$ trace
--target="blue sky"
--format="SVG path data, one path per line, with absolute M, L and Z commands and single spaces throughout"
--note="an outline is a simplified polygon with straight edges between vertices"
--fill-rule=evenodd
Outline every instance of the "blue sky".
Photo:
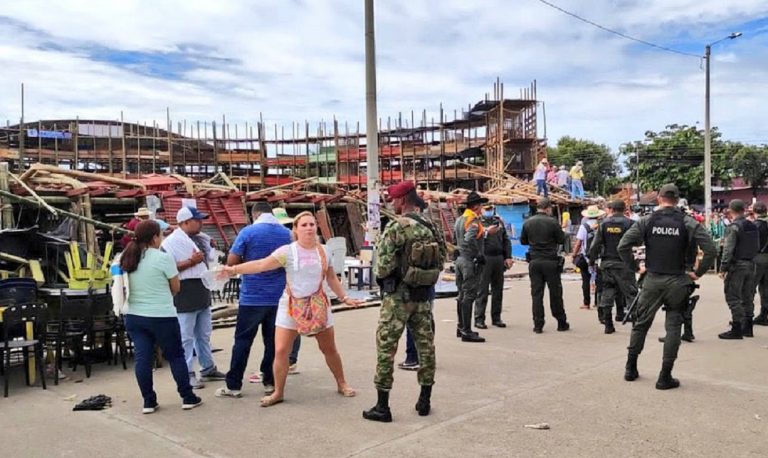
M 173 121 L 220 121 L 222 115 L 237 125 L 252 124 L 262 115 L 271 134 L 278 123 L 290 133 L 293 122 L 314 124 L 335 118 L 352 126 L 364 121 L 364 55 L 362 2 L 356 0 L 266 1 L 163 1 L 102 2 L 98 9 L 85 0 L 27 1 L 4 5 L 0 19 L 0 120 L 18 121 L 20 111 L 19 84 L 26 83 L 26 118 L 119 118 L 121 110 L 129 121 L 165 124 L 165 107 L 170 107 Z M 567 16 L 535 0 L 441 1 L 439 7 L 426 0 L 390 0 L 376 3 L 379 113 L 381 118 L 427 114 L 427 120 L 437 119 L 441 102 L 449 116 L 491 92 L 496 76 L 503 78 L 506 93 L 512 95 L 535 79 L 546 107 L 548 140 L 553 144 L 562 134 L 594 140 L 617 149 L 621 143 L 641 139 L 645 130 L 659 130 L 668 124 L 703 124 L 704 73 L 699 58 L 665 52 L 619 38 Z M 612 0 L 552 0 L 560 6 L 620 32 L 696 55 L 703 54 L 704 45 L 739 30 L 745 34 L 740 39 L 721 42 L 712 51 L 712 118 L 726 138 L 753 143 L 768 143 L 765 126 L 768 72 L 768 4 L 763 0 Z

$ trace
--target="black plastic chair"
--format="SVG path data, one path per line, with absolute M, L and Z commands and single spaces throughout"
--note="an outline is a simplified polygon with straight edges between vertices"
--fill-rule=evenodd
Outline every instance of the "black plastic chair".
M 33 323 L 34 337 L 41 336 L 45 332 L 48 313 L 46 305 L 33 303 L 8 306 L 3 313 L 3 340 L 0 346 L 0 357 L 2 361 L 1 367 L 4 379 L 4 398 L 9 396 L 9 375 L 11 364 L 11 353 L 21 353 L 23 357 L 26 382 L 29 387 L 30 383 L 29 371 L 27 369 L 29 361 L 29 349 L 33 349 L 35 356 L 35 363 L 39 372 L 42 388 L 47 389 L 45 378 L 45 364 L 43 358 L 43 340 L 39 338 L 27 339 L 26 334 L 27 323 Z
M 86 376 L 90 377 L 90 359 L 84 355 L 84 340 L 87 334 L 87 321 L 90 314 L 90 299 L 74 299 L 68 298 L 61 292 L 59 312 L 57 319 L 49 319 L 44 338 L 49 347 L 54 349 L 54 384 L 59 385 L 59 372 L 63 366 L 63 353 L 65 349 L 72 354 L 71 364 L 74 369 L 79 361 L 86 365 Z
M 123 322 L 114 314 L 112 298 L 108 291 L 103 294 L 95 294 L 93 290 L 89 288 L 88 293 L 91 303 L 91 309 L 92 325 L 90 331 L 90 343 L 95 347 L 99 337 L 104 338 L 103 347 L 107 352 L 108 362 L 115 365 L 119 354 L 124 371 L 127 369 L 126 359 L 127 351 L 126 333 Z M 113 351 L 112 347 L 113 339 L 117 352 Z

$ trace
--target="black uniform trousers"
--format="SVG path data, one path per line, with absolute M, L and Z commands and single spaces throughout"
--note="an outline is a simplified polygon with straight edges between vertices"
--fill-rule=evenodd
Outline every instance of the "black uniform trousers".
M 759 312 L 762 316 L 768 315 L 768 255 L 763 254 L 759 254 L 756 260 L 756 271 L 754 283 L 756 289 L 759 294 L 760 306 L 761 308 Z
M 751 322 L 754 312 L 754 293 L 755 265 L 753 261 L 739 260 L 730 265 L 726 274 L 724 281 L 724 286 L 725 298 L 732 315 L 732 319 L 734 323 L 743 323 L 747 321 Z
M 585 256 L 580 256 L 577 261 L 576 266 L 579 268 L 582 281 L 581 286 L 582 286 L 583 302 L 584 305 L 591 305 L 591 281 L 592 275 L 590 271 L 588 262 Z
M 551 314 L 560 322 L 566 322 L 566 316 L 563 305 L 563 292 L 558 259 L 532 259 L 529 264 L 529 276 L 531 284 L 532 308 L 534 327 L 542 327 L 545 321 L 544 304 L 543 305 L 545 285 L 549 290 Z
M 486 255 L 480 283 L 478 296 L 475 302 L 475 308 L 474 317 L 476 322 L 485 322 L 486 316 L 486 309 L 490 286 L 491 304 L 491 318 L 493 323 L 501 321 L 502 302 L 504 281 L 504 276 L 505 268 L 503 255 L 493 256 Z

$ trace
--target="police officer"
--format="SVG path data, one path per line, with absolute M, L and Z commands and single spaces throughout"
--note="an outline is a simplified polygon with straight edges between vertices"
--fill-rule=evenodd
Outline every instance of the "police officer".
M 489 285 L 491 293 L 491 319 L 494 326 L 503 328 L 507 326 L 501 319 L 504 279 L 504 272 L 513 265 L 511 253 L 511 244 L 503 221 L 494 213 L 494 205 L 485 205 L 483 209 L 481 224 L 487 228 L 497 226 L 501 229 L 493 235 L 486 237 L 484 244 L 485 265 L 482 272 L 478 296 L 475 305 L 475 327 L 479 329 L 487 329 L 485 313 L 489 294 Z
M 570 328 L 563 305 L 561 276 L 564 259 L 558 255 L 558 245 L 563 244 L 564 234 L 559 224 L 551 215 L 551 201 L 547 198 L 540 198 L 537 204 L 537 213 L 526 220 L 522 229 L 520 239 L 521 244 L 530 246 L 527 256 L 529 263 L 529 276 L 531 284 L 532 307 L 534 327 L 533 331 L 538 334 L 542 333 L 545 320 L 543 301 L 545 284 L 549 290 L 551 314 L 558 320 L 557 331 L 568 331 Z
M 680 382 L 671 375 L 680 344 L 681 328 L 692 281 L 698 280 L 711 266 L 717 253 L 714 243 L 705 229 L 694 219 L 676 207 L 680 196 L 678 188 L 673 184 L 667 184 L 661 187 L 658 197 L 659 209 L 634 224 L 624 235 L 617 246 L 621 258 L 631 269 L 645 276 L 636 306 L 636 321 L 632 328 L 624 377 L 627 382 L 638 378 L 637 359 L 643 349 L 647 333 L 659 308 L 664 305 L 666 309 L 665 327 L 666 331 L 663 353 L 662 368 L 655 388 L 662 390 L 677 388 Z M 645 265 L 641 268 L 637 265 L 632 252 L 632 247 L 644 244 L 646 248 Z M 704 252 L 704 257 L 695 272 L 691 272 L 692 266 L 690 252 L 697 246 Z
M 485 262 L 484 253 L 484 241 L 486 237 L 493 236 L 502 229 L 498 226 L 485 227 L 480 220 L 482 205 L 488 203 L 488 199 L 482 197 L 477 193 L 473 191 L 467 197 L 465 203 L 466 209 L 462 216 L 455 221 L 454 232 L 458 250 L 458 257 L 455 263 L 456 271 L 456 282 L 458 290 L 457 307 L 458 322 L 457 335 L 464 342 L 485 342 L 485 339 L 471 329 L 472 311 L 473 305 L 478 295 L 483 267 Z
M 392 388 L 394 360 L 399 340 L 406 326 L 413 334 L 420 366 L 417 376 L 421 392 L 415 408 L 420 416 L 428 416 L 431 406 L 431 394 L 435 371 L 434 337 L 430 296 L 441 271 L 446 256 L 445 243 L 431 222 L 421 216 L 419 210 L 425 207 L 425 203 L 417 194 L 413 182 L 407 181 L 388 187 L 388 193 L 398 217 L 388 223 L 378 240 L 375 274 L 382 290 L 382 303 L 376 337 L 377 341 L 377 366 L 374 381 L 378 394 L 376 406 L 363 412 L 363 418 L 374 421 L 391 422 L 392 417 L 389 405 L 389 392 Z
M 758 202 L 753 205 L 753 210 L 756 215 L 755 224 L 758 228 L 760 249 L 755 259 L 756 269 L 755 286 L 759 293 L 761 309 L 757 317 L 753 320 L 753 324 L 768 326 L 768 209 L 763 202 Z
M 731 313 L 731 330 L 720 334 L 718 338 L 729 340 L 753 337 L 752 321 L 754 310 L 754 291 L 755 269 L 754 259 L 760 250 L 758 226 L 745 218 L 746 205 L 742 200 L 734 199 L 729 204 L 729 213 L 732 223 L 728 226 L 725 236 L 722 259 L 719 276 L 724 279 L 725 298 Z
M 612 308 L 614 301 L 620 297 L 625 301 L 631 303 L 637 293 L 637 286 L 634 272 L 628 269 L 626 265 L 619 256 L 617 249 L 620 240 L 635 222 L 624 216 L 626 207 L 623 200 L 614 200 L 607 205 L 611 213 L 600 225 L 587 255 L 592 264 L 599 258 L 600 262 L 600 272 L 602 284 L 602 295 L 599 305 L 605 328 L 605 334 L 613 334 L 615 330 L 612 318 Z

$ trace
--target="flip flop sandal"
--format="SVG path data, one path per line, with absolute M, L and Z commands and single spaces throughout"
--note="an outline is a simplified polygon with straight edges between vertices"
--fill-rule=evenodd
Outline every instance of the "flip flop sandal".
M 275 398 L 272 396 L 264 396 L 266 397 L 262 397 L 260 401 L 261 407 L 269 407 L 283 402 L 283 398 L 278 398 L 280 399 Z

